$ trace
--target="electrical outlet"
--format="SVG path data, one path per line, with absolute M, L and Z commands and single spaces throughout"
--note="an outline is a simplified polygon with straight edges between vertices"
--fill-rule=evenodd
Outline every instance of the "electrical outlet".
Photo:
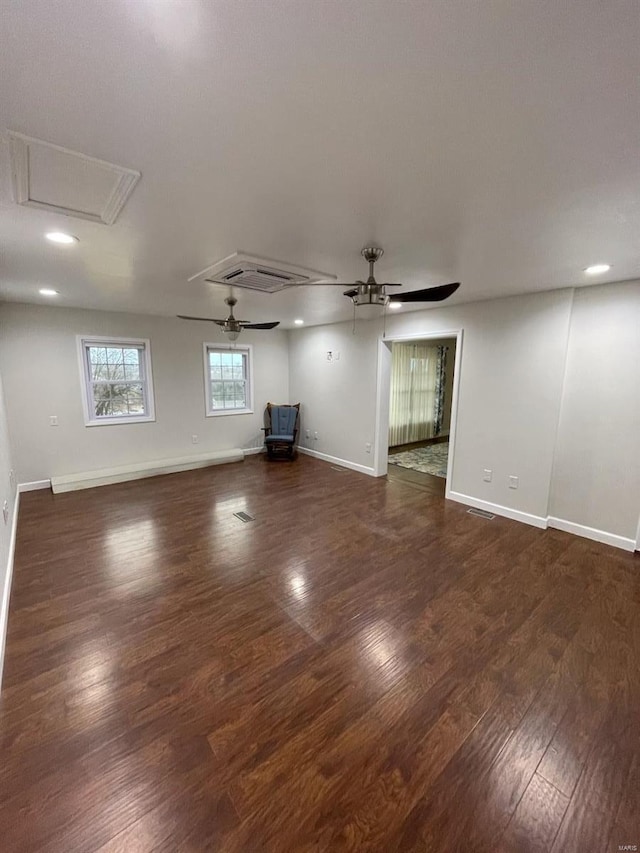
M 4 522 L 5 526 L 8 522 L 9 514 L 9 505 L 7 501 L 5 500 L 3 504 L 2 510 Z
M 54 415 L 50 415 L 52 416 L 49 416 L 49 425 L 52 426 L 58 426 L 58 417 Z
M 199 443 L 199 439 L 198 435 L 194 434 L 193 434 L 191 438 L 192 440 L 192 444 L 194 444 L 194 445 Z
M 366 453 L 370 454 L 371 452 L 372 447 L 371 443 L 368 443 L 368 441 L 365 445 L 365 449 Z
M 509 475 L 509 488 L 514 489 L 518 489 L 519 485 L 519 480 L 518 476 L 513 475 Z
M 484 469 L 483 476 L 483 478 L 484 482 L 491 482 L 492 480 L 492 469 Z
M 331 351 L 327 351 L 326 356 L 327 363 L 328 362 L 332 362 L 334 359 L 334 353 Z
M 308 429 L 305 430 L 305 435 L 306 439 L 310 439 L 311 437 L 311 431 Z
M 316 430 L 314 433 L 314 440 L 318 440 L 319 438 L 318 432 Z

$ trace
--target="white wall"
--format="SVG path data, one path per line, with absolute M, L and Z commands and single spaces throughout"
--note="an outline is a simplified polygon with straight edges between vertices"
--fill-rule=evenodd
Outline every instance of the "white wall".
M 383 330 L 380 321 L 358 319 L 355 336 L 350 323 L 296 330 L 287 335 L 281 332 L 243 333 L 254 345 L 255 415 L 204 418 L 202 341 L 223 338 L 216 329 L 167 318 L 8 304 L 0 307 L 0 368 L 3 373 L 14 464 L 19 483 L 120 464 L 192 454 L 191 434 L 200 435 L 199 451 L 261 445 L 262 410 L 267 400 L 301 402 L 301 445 L 373 471 L 375 429 L 378 344 Z M 455 461 L 449 486 L 452 491 L 539 519 L 549 516 L 635 540 L 640 506 L 640 281 L 522 296 L 388 316 L 387 336 L 424 335 L 463 329 Z M 83 420 L 76 343 L 77 334 L 147 337 L 151 339 L 157 418 L 155 423 L 86 428 Z M 8 450 L 0 419 L 0 484 L 8 484 Z M 520 476 L 520 489 L 508 489 L 509 474 Z M 493 483 L 482 482 L 483 468 L 493 469 Z M 0 558 L 8 546 L 0 525 Z M 58 415 L 59 427 L 48 426 L 50 414 Z M 340 353 L 340 359 L 327 362 L 326 352 Z M 306 429 L 320 438 L 305 439 Z
M 570 329 L 564 393 L 562 403 L 550 507 L 551 516 L 635 540 L 640 512 L 640 282 L 586 288 L 576 291 Z
M 0 374 L 0 514 L 5 500 L 9 508 L 9 515 L 6 525 L 2 516 L 0 515 L 0 595 L 4 585 L 5 571 L 8 560 L 16 492 L 15 483 L 10 482 L 10 474 L 13 468 L 3 388 L 2 376 Z
M 356 334 L 352 334 L 352 324 L 337 324 L 311 327 L 301 331 L 290 332 L 289 367 L 291 400 L 301 404 L 299 445 L 367 467 L 372 467 L 372 455 L 365 453 L 365 444 L 374 442 L 376 388 L 376 327 L 370 322 L 358 323 Z M 339 355 L 339 360 L 327 361 L 328 351 Z M 311 438 L 306 437 L 306 430 L 311 431 Z M 313 437 L 317 430 L 318 440 Z
M 248 448 L 263 444 L 263 411 L 267 400 L 282 402 L 288 400 L 288 350 L 286 333 L 279 331 L 243 332 L 242 341 L 254 345 L 254 414 L 205 418 L 203 366 L 203 341 L 224 343 L 224 337 L 217 326 L 169 318 L 5 303 L 0 309 L 0 365 L 5 381 L 9 427 L 18 482 L 28 482 L 73 473 L 235 447 Z M 86 427 L 84 423 L 76 335 L 86 335 L 150 338 L 156 409 L 156 422 Z M 49 427 L 49 415 L 57 415 L 59 426 Z M 198 446 L 192 445 L 192 434 L 200 436 Z
M 550 485 L 573 291 L 566 290 L 419 311 L 387 317 L 387 336 L 432 334 L 463 328 L 463 335 L 455 458 L 450 490 L 540 518 L 547 516 Z M 365 444 L 374 440 L 377 346 L 382 331 L 380 320 L 358 321 L 355 336 L 349 323 L 290 332 L 290 385 L 292 397 L 303 402 L 303 443 L 317 451 L 364 466 L 373 467 L 372 455 L 366 452 Z M 519 490 L 508 489 L 508 477 L 513 473 L 521 479 Z M 326 350 L 340 351 L 340 361 L 326 362 Z M 319 432 L 319 441 L 304 439 L 304 428 Z M 483 483 L 483 468 L 493 469 L 493 482 Z
M 2 679 L 2 670 L 11 578 L 12 558 L 12 535 L 14 528 L 14 521 L 16 492 L 15 483 L 11 482 L 12 461 L 3 389 L 2 377 L 0 376 L 0 513 L 5 500 L 8 504 L 9 514 L 5 524 L 4 517 L 0 514 L 0 684 Z

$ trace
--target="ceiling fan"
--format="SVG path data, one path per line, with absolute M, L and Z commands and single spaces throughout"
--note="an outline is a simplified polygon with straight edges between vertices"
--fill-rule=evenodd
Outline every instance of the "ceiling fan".
M 236 319 L 233 312 L 234 307 L 237 303 L 237 299 L 231 295 L 225 299 L 225 303 L 229 306 L 230 312 L 229 316 L 225 319 L 220 319 L 188 316 L 186 315 L 178 315 L 179 319 L 195 320 L 209 322 L 213 322 L 222 327 L 223 333 L 227 336 L 230 341 L 236 341 L 243 329 L 266 330 L 275 328 L 279 325 L 279 321 L 263 323 L 252 323 L 248 321 L 240 320 Z
M 460 286 L 459 282 L 408 292 L 404 294 L 387 294 L 386 287 L 400 287 L 402 284 L 386 283 L 377 283 L 373 272 L 375 263 L 383 254 L 383 249 L 376 247 L 365 247 L 360 253 L 369 265 L 369 275 L 366 282 L 358 281 L 350 285 L 350 289 L 344 291 L 344 295 L 350 298 L 355 306 L 366 305 L 379 305 L 384 307 L 391 303 L 405 303 L 436 302 L 444 300 L 453 294 Z

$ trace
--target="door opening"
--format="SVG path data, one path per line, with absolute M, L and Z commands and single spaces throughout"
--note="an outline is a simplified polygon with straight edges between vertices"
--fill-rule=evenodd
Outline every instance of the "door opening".
M 409 481 L 444 497 L 447 470 L 451 407 L 455 358 L 455 337 L 433 340 L 397 341 L 392 344 L 389 420 L 388 457 L 388 476 Z
M 448 492 L 452 473 L 462 332 L 457 330 L 380 341 L 378 368 L 378 400 L 376 442 L 376 475 L 407 481 L 435 495 L 445 496 Z

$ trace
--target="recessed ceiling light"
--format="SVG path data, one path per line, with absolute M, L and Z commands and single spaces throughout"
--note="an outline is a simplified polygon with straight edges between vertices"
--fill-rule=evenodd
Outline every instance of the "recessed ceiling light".
M 299 318 L 300 319 L 295 319 L 294 322 L 295 325 L 302 325 L 304 324 L 304 320 Z
M 592 265 L 584 270 L 586 274 L 591 275 L 597 275 L 605 273 L 611 269 L 611 265 L 603 263 Z
M 79 241 L 77 237 L 63 232 L 50 232 L 46 234 L 47 239 L 53 242 L 61 244 L 72 244 Z
M 389 303 L 389 307 L 394 310 L 399 309 L 402 307 L 402 303 L 400 302 L 393 301 Z
M 59 291 L 53 289 L 47 288 L 41 288 L 40 290 L 39 288 L 39 293 L 44 296 L 51 297 L 57 296 L 59 293 Z

